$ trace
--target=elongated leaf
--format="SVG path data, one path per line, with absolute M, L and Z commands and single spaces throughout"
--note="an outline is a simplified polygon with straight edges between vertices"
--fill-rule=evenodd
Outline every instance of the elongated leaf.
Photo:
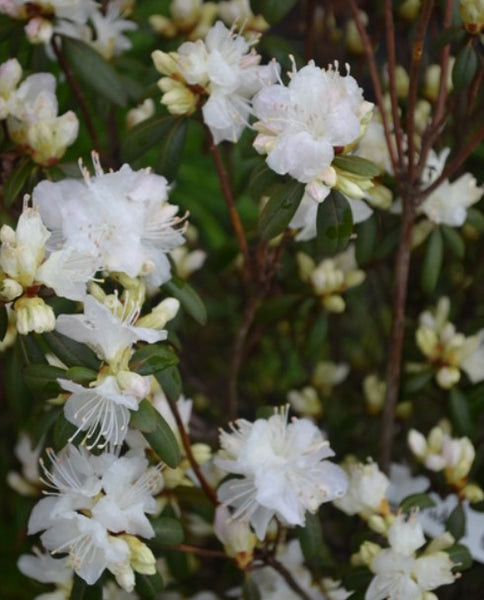
M 16 200 L 20 198 L 21 193 L 25 188 L 28 179 L 30 175 L 37 168 L 29 157 L 21 161 L 11 172 L 6 179 L 3 191 L 3 204 L 7 207 L 13 204 Z
M 379 168 L 371 161 L 358 156 L 344 155 L 337 155 L 333 160 L 332 165 L 337 168 L 363 177 L 372 178 L 378 176 L 380 172 Z
M 85 386 L 92 382 L 96 380 L 98 373 L 97 371 L 83 367 L 71 367 L 66 371 L 65 375 L 67 378 L 77 383 Z
M 445 526 L 446 530 L 450 532 L 456 541 L 460 539 L 465 535 L 466 531 L 466 515 L 463 507 L 460 502 L 452 511 L 447 519 Z
M 344 250 L 348 244 L 353 228 L 353 220 L 350 206 L 345 196 L 336 190 L 332 190 L 326 199 L 322 202 L 318 208 L 317 217 L 317 244 L 319 251 L 328 254 L 335 254 Z
M 450 560 L 454 563 L 455 569 L 459 571 L 467 569 L 471 567 L 473 563 L 473 559 L 467 547 L 460 544 L 456 544 L 448 548 L 444 551 L 449 555 Z
M 46 364 L 30 364 L 25 367 L 23 371 L 24 382 L 33 390 L 57 393 L 59 392 L 59 385 L 56 380 L 58 378 L 66 377 L 66 370 Z
M 423 372 L 405 377 L 403 384 L 404 395 L 405 394 L 413 393 L 425 387 L 425 385 L 433 379 L 434 375 L 434 371 L 432 369 L 428 369 Z
M 297 532 L 303 554 L 309 566 L 316 568 L 322 568 L 327 567 L 333 563 L 326 544 L 324 540 L 321 526 L 319 518 L 317 514 L 308 514 L 306 516 L 306 523 L 304 527 L 297 527 Z
M 159 517 L 151 522 L 155 533 L 155 537 L 149 540 L 149 545 L 154 548 L 162 548 L 165 546 L 171 546 L 181 544 L 184 539 L 184 534 L 182 525 L 177 519 L 169 517 Z
M 440 229 L 436 228 L 430 235 L 426 245 L 422 268 L 421 275 L 421 285 L 422 289 L 425 293 L 430 294 L 435 289 L 441 270 L 443 258 L 443 243 L 442 236 Z
M 56 356 L 68 367 L 77 366 L 81 366 L 98 371 L 100 365 L 100 361 L 92 351 L 88 347 L 65 336 L 55 331 L 43 334 L 43 337 Z
M 154 374 L 178 363 L 178 358 L 171 348 L 158 344 L 147 345 L 137 350 L 131 359 L 130 364 L 130 369 L 143 376 Z
M 465 244 L 461 236 L 458 231 L 451 227 L 447 226 L 442 226 L 441 230 L 443 237 L 444 242 L 457 257 L 462 259 L 465 255 Z
M 463 435 L 472 436 L 474 428 L 469 406 L 468 400 L 465 394 L 457 388 L 452 388 L 449 393 L 449 406 L 452 420 L 458 434 Z
M 126 103 L 126 94 L 121 80 L 115 69 L 95 50 L 90 46 L 81 40 L 63 36 L 62 41 L 62 48 L 68 62 L 75 74 L 82 83 L 111 102 L 119 106 L 124 106 Z
M 156 410 L 147 399 L 144 399 L 139 403 L 137 411 L 131 411 L 130 426 L 139 430 L 144 433 L 154 432 L 156 428 Z
M 355 254 L 358 265 L 363 266 L 371 260 L 375 246 L 378 228 L 376 216 L 374 213 L 372 216 L 356 226 L 356 230 L 357 234 L 355 244 Z
M 151 447 L 161 460 L 174 469 L 179 464 L 181 457 L 178 443 L 170 427 L 164 418 L 155 410 L 154 412 L 155 426 L 153 431 L 144 433 L 144 435 Z
M 271 169 L 267 165 L 265 162 L 260 162 L 253 170 L 250 176 L 249 187 L 249 194 L 258 202 L 262 196 L 270 195 L 269 190 L 280 181 L 280 177 Z
M 279 21 L 297 4 L 297 0 L 250 0 L 251 7 L 254 14 L 262 14 L 267 21 L 271 24 L 277 23 Z
M 187 119 L 182 117 L 176 117 L 161 141 L 159 154 L 154 168 L 156 172 L 166 177 L 167 181 L 173 181 L 176 177 L 181 160 L 185 143 L 187 131 Z
M 472 43 L 468 43 L 458 52 L 452 71 L 452 80 L 455 91 L 462 91 L 469 87 L 477 72 L 479 67 L 479 57 Z
M 132 162 L 144 155 L 148 150 L 163 140 L 167 133 L 180 118 L 178 117 L 162 115 L 154 117 L 146 120 L 138 124 L 129 131 L 128 131 L 123 140 L 121 147 L 121 157 L 124 162 Z
M 199 295 L 195 291 L 187 282 L 178 277 L 173 276 L 171 280 L 162 286 L 162 288 L 169 296 L 173 296 L 179 300 L 181 305 L 192 318 L 200 324 L 203 325 L 206 323 L 207 317 L 205 306 Z
M 304 185 L 296 181 L 289 181 L 291 182 L 277 184 L 272 187 L 270 191 L 270 198 L 259 217 L 258 230 L 262 239 L 268 240 L 284 232 L 295 213 L 301 201 L 304 191 Z
M 83 579 L 76 574 L 74 574 L 73 585 L 70 595 L 70 600 L 102 600 L 102 585 L 100 581 L 99 581 L 92 585 L 88 585 Z
M 136 573 L 135 585 L 136 591 L 142 600 L 155 600 L 160 597 L 160 593 L 164 590 L 164 583 L 160 574 L 157 572 L 153 575 L 145 575 L 138 573 Z
M 173 366 L 155 374 L 157 380 L 164 392 L 171 400 L 176 401 L 179 397 L 182 391 L 182 383 L 179 371 L 175 366 Z
M 429 508 L 435 506 L 434 500 L 427 494 L 412 494 L 403 499 L 400 504 L 399 509 L 403 512 L 409 512 L 416 508 L 424 509 L 422 508 Z

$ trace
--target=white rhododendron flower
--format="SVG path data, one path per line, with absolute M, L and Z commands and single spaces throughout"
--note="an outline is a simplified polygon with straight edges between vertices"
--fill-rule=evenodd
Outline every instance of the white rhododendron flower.
M 456 577 L 452 571 L 454 565 L 445 551 L 426 552 L 416 558 L 415 552 L 425 544 L 425 539 L 421 525 L 414 514 L 406 521 L 404 515 L 399 515 L 389 529 L 387 535 L 390 547 L 379 551 L 370 563 L 370 568 L 375 574 L 365 594 L 365 600 L 420 600 L 425 597 L 425 593 L 444 585 L 453 583 Z
M 372 515 L 377 513 L 386 514 L 389 510 L 388 502 L 386 498 L 386 492 L 390 482 L 386 475 L 380 471 L 377 464 L 373 462 L 361 463 L 354 460 L 349 460 L 343 466 L 348 476 L 348 490 L 344 497 L 334 500 L 333 502 L 337 508 L 350 515 L 359 514 L 364 518 L 368 518 Z
M 210 130 L 216 144 L 224 140 L 235 142 L 239 139 L 252 111 L 250 99 L 264 85 L 275 81 L 278 69 L 275 63 L 265 66 L 259 66 L 261 57 L 252 50 L 249 43 L 241 36 L 235 34 L 219 21 L 208 31 L 205 41 L 187 42 L 181 45 L 177 52 L 167 54 L 157 50 L 152 55 L 155 67 L 166 76 L 160 80 L 159 86 L 164 93 L 162 100 L 172 114 L 192 114 L 200 102 L 203 102 L 202 113 L 204 122 Z
M 57 182 L 43 181 L 33 189 L 33 206 L 38 206 L 44 223 L 53 234 L 49 241 L 49 249 L 54 251 L 60 246 L 72 248 L 94 259 L 99 269 L 124 272 L 131 277 L 143 277 L 148 289 L 153 291 L 170 278 L 170 264 L 166 254 L 171 250 L 184 242 L 182 223 L 183 219 L 176 216 L 179 207 L 167 203 L 168 184 L 165 178 L 152 173 L 147 169 L 134 171 L 126 164 L 118 171 L 104 174 L 97 155 L 93 153 L 95 174 L 92 178 L 86 169 L 82 168 L 84 180 L 65 179 Z
M 34 546 L 33 551 L 34 555 L 20 555 L 17 565 L 22 574 L 42 583 L 46 583 L 55 584 L 56 590 L 51 596 L 43 595 L 36 598 L 41 599 L 46 600 L 50 597 L 54 600 L 69 600 L 73 583 L 73 570 L 67 557 L 61 558 L 55 558 L 46 552 L 42 552 Z
M 93 11 L 90 17 L 94 27 L 95 33 L 94 40 L 90 42 L 94 48 L 108 60 L 120 54 L 124 51 L 130 49 L 132 45 L 130 41 L 123 33 L 137 29 L 137 24 L 132 21 L 123 18 L 123 10 L 124 0 L 110 0 L 104 13 L 99 10 Z
M 45 548 L 53 553 L 67 553 L 73 570 L 90 585 L 97 581 L 105 569 L 112 571 L 120 585 L 130 592 L 134 586 L 133 569 L 137 568 L 136 562 L 131 565 L 134 543 L 132 537 L 138 535 L 149 538 L 154 536 L 154 531 L 146 515 L 156 512 L 156 503 L 153 495 L 160 491 L 163 483 L 159 468 L 149 468 L 143 452 L 132 451 L 122 457 L 106 452 L 98 456 L 91 455 L 85 449 L 69 445 L 57 456 L 51 449 L 48 453 L 52 466 L 50 472 L 43 466 L 45 476 L 52 491 L 48 497 L 41 500 L 35 505 L 29 520 L 28 533 L 32 534 L 42 531 L 41 539 Z
M 306 511 L 315 512 L 321 504 L 344 495 L 347 485 L 347 477 L 341 468 L 325 459 L 335 455 L 317 426 L 308 419 L 293 420 L 288 423 L 288 410 L 284 409 L 267 419 L 259 419 L 252 423 L 243 419 L 237 419 L 230 433 L 221 430 L 220 441 L 222 452 L 214 463 L 224 470 L 239 477 L 223 482 L 218 491 L 219 500 L 235 509 L 233 518 L 249 521 L 259 539 L 264 539 L 270 521 L 274 515 L 289 526 L 304 525 Z

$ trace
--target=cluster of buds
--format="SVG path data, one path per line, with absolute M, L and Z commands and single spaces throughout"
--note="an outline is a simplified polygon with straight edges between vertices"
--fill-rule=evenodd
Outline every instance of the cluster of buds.
M 460 0 L 459 7 L 459 13 L 465 28 L 467 32 L 473 35 L 478 35 L 484 30 L 484 2 L 481 0 Z
M 353 246 L 349 246 L 347 250 L 332 258 L 325 259 L 317 265 L 311 257 L 301 251 L 297 255 L 300 276 L 303 281 L 309 283 L 312 287 L 315 295 L 319 296 L 324 307 L 331 312 L 340 313 L 345 310 L 346 305 L 342 295 L 347 289 L 360 285 L 365 280 L 365 274 L 363 270 L 357 268 L 355 257 L 355 251 Z
M 420 350 L 427 358 L 429 362 L 436 370 L 436 380 L 439 386 L 445 389 L 451 389 L 460 379 L 463 370 L 474 384 L 484 379 L 484 354 L 481 347 L 482 333 L 470 336 L 457 332 L 455 327 L 448 319 L 450 304 L 448 297 L 442 297 L 438 302 L 434 312 L 426 311 L 420 315 L 420 324 L 416 334 L 416 341 Z
M 475 456 L 475 449 L 468 437 L 452 438 L 443 426 L 435 426 L 426 438 L 418 431 L 411 429 L 408 434 L 408 444 L 412 452 L 429 470 L 437 472 L 443 471 L 447 484 L 456 489 L 460 495 L 466 498 L 471 502 L 477 502 L 484 499 L 484 492 L 475 484 L 468 484 L 468 475 L 471 469 Z
M 64 115 L 58 116 L 58 102 L 55 94 L 56 82 L 54 76 L 49 73 L 40 73 L 28 76 L 19 86 L 22 75 L 22 69 L 18 61 L 13 58 L 0 65 L 0 119 L 6 119 L 7 129 L 11 140 L 24 152 L 30 155 L 35 162 L 42 165 L 53 165 L 64 155 L 66 148 L 72 144 L 77 137 L 79 125 L 78 119 L 72 111 L 68 111 Z

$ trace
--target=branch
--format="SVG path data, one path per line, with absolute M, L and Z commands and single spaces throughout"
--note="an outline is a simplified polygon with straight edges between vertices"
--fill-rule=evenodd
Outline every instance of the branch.
M 312 596 L 305 592 L 299 585 L 288 569 L 272 555 L 266 555 L 263 559 L 266 563 L 276 570 L 284 579 L 290 588 L 304 600 L 312 600 Z
M 196 459 L 192 451 L 190 441 L 187 433 L 185 429 L 179 412 L 176 403 L 167 396 L 167 400 L 178 427 L 187 458 L 192 468 L 195 473 L 200 484 L 206 495 L 214 506 L 218 506 L 218 500 L 214 491 L 204 476 Z
M 178 544 L 180 545 L 166 546 L 166 549 L 173 550 L 205 557 L 218 558 L 227 559 L 228 557 L 226 553 L 221 551 L 207 549 L 185 544 Z
M 85 96 L 82 89 L 78 84 L 68 64 L 57 40 L 58 36 L 54 35 L 52 38 L 51 43 L 52 47 L 61 68 L 64 73 L 77 101 L 88 131 L 93 143 L 94 149 L 101 155 L 101 146 L 86 100 Z

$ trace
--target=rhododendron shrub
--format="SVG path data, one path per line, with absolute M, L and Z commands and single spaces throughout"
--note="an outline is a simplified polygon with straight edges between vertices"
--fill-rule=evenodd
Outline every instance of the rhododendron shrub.
M 481 600 L 484 575 L 484 467 L 483 454 L 484 332 L 482 303 L 483 185 L 482 1 L 411 2 L 339 1 L 67 0 L 0 0 L 0 351 L 2 355 L 2 473 L 8 492 L 2 495 L 2 598 L 57 600 L 217 600 L 222 598 L 296 600 Z

